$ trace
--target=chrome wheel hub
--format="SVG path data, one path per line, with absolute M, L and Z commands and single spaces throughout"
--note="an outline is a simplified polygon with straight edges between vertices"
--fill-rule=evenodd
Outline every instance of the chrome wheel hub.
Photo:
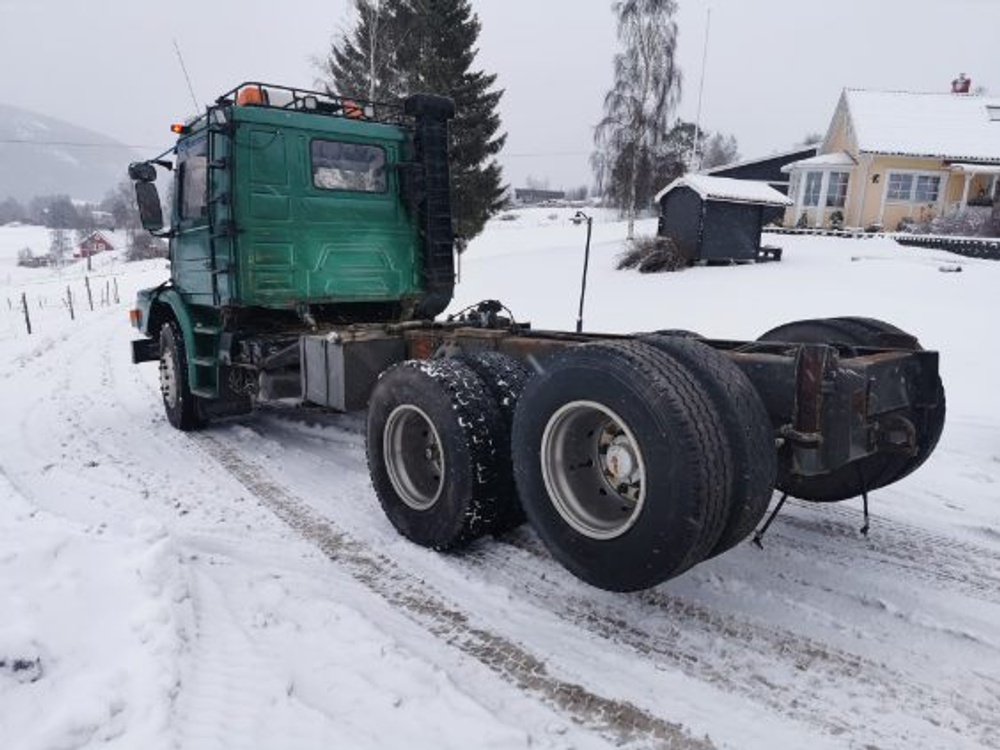
M 428 510 L 437 502 L 443 489 L 446 466 L 440 437 L 431 419 L 424 411 L 413 405 L 405 404 L 397 407 L 389 414 L 383 434 L 383 455 L 389 479 L 397 495 L 409 507 L 418 511 Z
M 556 511 L 575 530 L 591 539 L 606 540 L 621 536 L 633 526 L 642 510 L 646 493 L 646 468 L 639 443 L 624 420 L 605 405 L 591 401 L 575 401 L 564 405 L 549 420 L 543 434 L 540 451 L 542 475 L 550 499 Z

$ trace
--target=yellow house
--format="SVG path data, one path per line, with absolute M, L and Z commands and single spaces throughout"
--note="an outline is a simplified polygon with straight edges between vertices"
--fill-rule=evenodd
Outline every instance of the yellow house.
M 921 222 L 976 206 L 989 206 L 1000 197 L 1000 98 L 963 94 L 888 92 L 848 89 L 843 92 L 825 138 L 815 157 L 795 162 L 782 169 L 790 175 L 790 197 L 795 203 L 785 211 L 785 226 L 829 227 L 839 225 L 863 229 L 875 225 L 894 232 L 905 219 Z

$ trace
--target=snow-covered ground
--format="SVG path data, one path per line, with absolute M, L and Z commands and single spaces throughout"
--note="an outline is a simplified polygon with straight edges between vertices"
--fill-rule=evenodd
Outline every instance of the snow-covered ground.
M 60 300 L 69 285 L 78 299 L 86 274 L 81 263 L 60 270 L 16 268 L 14 259 L 32 231 L 44 251 L 46 236 L 33 228 L 0 229 L 0 745 L 5 750 L 91 747 L 144 748 L 607 748 L 1000 748 L 1000 358 L 992 330 L 1000 316 L 1000 264 L 896 246 L 892 241 L 773 237 L 786 250 L 783 262 L 648 276 L 613 270 L 625 225 L 602 213 L 595 220 L 585 328 L 613 332 L 685 327 L 713 337 L 752 338 L 778 323 L 802 317 L 853 314 L 889 319 L 939 351 L 950 409 L 945 434 L 932 460 L 904 482 L 874 493 L 872 536 L 862 538 L 859 502 L 820 507 L 791 502 L 770 530 L 762 553 L 747 543 L 650 592 L 619 596 L 590 588 L 560 569 L 527 528 L 456 555 L 437 555 L 401 540 L 381 514 L 366 473 L 361 415 L 295 414 L 273 409 L 191 435 L 173 431 L 162 414 L 154 365 L 131 366 L 126 311 L 135 289 L 164 279 L 163 261 L 123 265 L 110 253 L 90 274 L 93 289 L 119 284 L 121 304 L 78 306 L 74 322 Z M 454 310 L 483 298 L 498 298 L 537 327 L 572 329 L 576 318 L 585 227 L 572 225 L 563 209 L 541 209 L 492 223 L 466 254 Z M 23 292 L 31 302 L 35 332 L 28 337 L 17 303 Z

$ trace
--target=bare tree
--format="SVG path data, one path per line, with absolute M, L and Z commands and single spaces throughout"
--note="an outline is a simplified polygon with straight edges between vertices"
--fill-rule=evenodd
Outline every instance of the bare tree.
M 62 266 L 66 256 L 71 250 L 71 242 L 67 230 L 60 228 L 50 230 L 50 247 L 49 254 L 54 265 L 58 266 Z
M 334 40 L 329 56 L 321 64 L 327 88 L 343 95 L 366 96 L 371 101 L 396 99 L 402 94 L 401 75 L 397 68 L 395 57 L 401 35 L 405 34 L 398 19 L 398 2 L 389 7 L 381 0 L 355 0 L 354 4 L 357 20 L 355 28 Z
M 700 168 L 707 169 L 733 163 L 739 159 L 739 148 L 735 137 L 731 135 L 727 136 L 717 133 L 709 137 L 704 147 Z
M 609 178 L 611 193 L 618 193 L 628 220 L 628 238 L 633 239 L 638 193 L 637 184 L 642 175 L 652 174 L 651 164 L 660 142 L 669 131 L 669 117 L 679 100 L 681 89 L 681 73 L 675 62 L 678 29 L 674 19 L 678 6 L 675 0 L 619 0 L 612 5 L 618 21 L 617 36 L 623 49 L 614 58 L 614 84 L 604 99 L 604 116 L 595 129 L 595 144 L 604 159 L 592 159 L 592 164 L 601 164 L 604 178 Z M 613 189 L 616 183 L 624 189 L 620 191 Z

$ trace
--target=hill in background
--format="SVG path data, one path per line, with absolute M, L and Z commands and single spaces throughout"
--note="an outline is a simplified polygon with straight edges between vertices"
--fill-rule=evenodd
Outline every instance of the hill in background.
M 23 203 L 39 195 L 65 194 L 75 199 L 97 201 L 125 177 L 128 163 L 138 158 L 135 152 L 122 144 L 99 133 L 56 119 L 6 105 L 0 104 L 0 202 L 11 196 Z

